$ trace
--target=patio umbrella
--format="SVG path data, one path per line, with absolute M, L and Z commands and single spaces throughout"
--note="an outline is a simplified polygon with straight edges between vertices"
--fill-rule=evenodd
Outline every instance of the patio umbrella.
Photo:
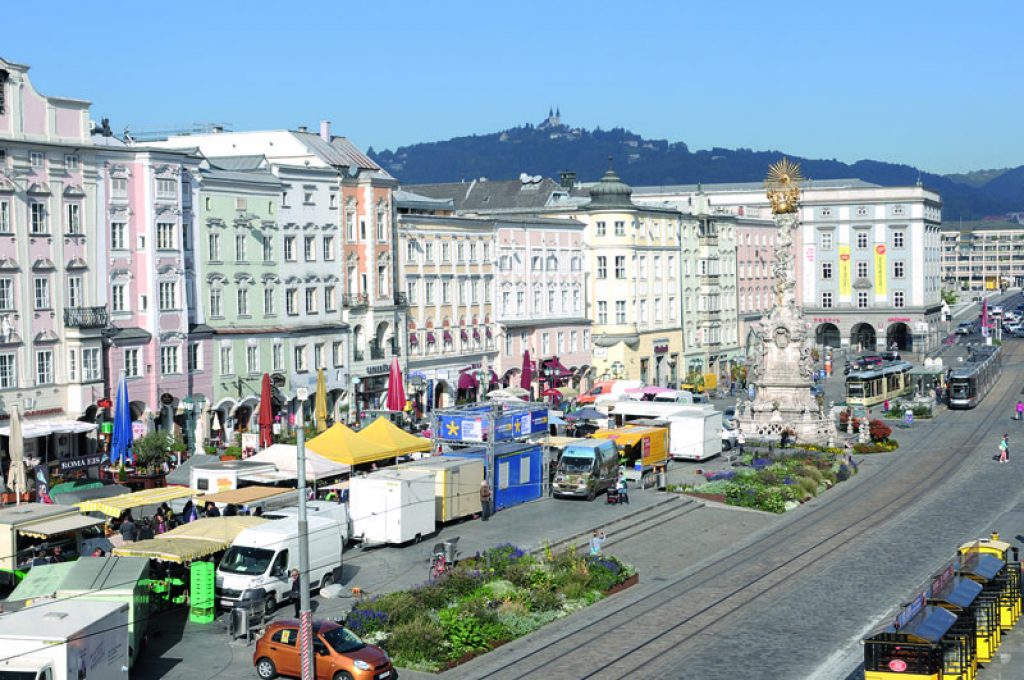
M 318 433 L 326 431 L 328 426 L 327 419 L 328 412 L 327 405 L 327 388 L 326 377 L 324 369 L 320 368 L 317 373 L 315 399 L 314 406 L 314 416 L 316 425 L 316 429 Z
M 403 411 L 404 409 L 406 400 L 402 377 L 397 357 L 393 357 L 389 372 L 387 406 L 388 411 Z
M 22 431 L 20 411 L 17 406 L 13 406 L 10 413 L 9 432 L 9 455 L 11 459 L 9 474 L 10 478 L 10 488 L 16 493 L 16 502 L 20 503 L 21 496 L 27 489 L 24 461 L 24 443 Z
M 532 370 L 532 363 L 530 359 L 530 354 L 528 349 L 524 351 L 522 368 L 521 372 L 520 387 L 526 390 L 530 390 L 532 386 L 533 375 Z
M 587 407 L 566 416 L 565 417 L 572 420 L 603 420 L 608 418 L 608 415 L 592 407 Z
M 125 373 L 122 369 L 115 404 L 113 431 L 111 441 L 111 463 L 119 462 L 129 464 L 134 463 L 132 426 Z
M 259 430 L 259 448 L 264 449 L 273 444 L 273 428 L 272 395 L 271 380 L 268 373 L 264 373 L 262 378 L 260 402 L 258 418 Z

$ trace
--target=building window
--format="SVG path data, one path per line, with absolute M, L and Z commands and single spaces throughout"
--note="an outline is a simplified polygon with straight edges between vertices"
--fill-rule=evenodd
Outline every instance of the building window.
M 540 256 L 533 256 L 531 259 L 531 271 L 543 271 L 543 258 Z
M 427 281 L 425 284 L 425 304 L 430 305 L 435 304 L 435 295 L 434 297 L 435 281 Z
M 616 320 L 616 324 L 626 324 L 626 301 L 620 300 L 615 303 Z
M 646 256 L 641 255 L 638 259 L 637 276 L 640 280 L 646 279 L 647 275 L 647 265 L 646 267 L 647 260 Z
M 36 151 L 31 151 L 29 154 L 30 163 L 31 167 L 36 168 L 42 168 L 44 164 L 44 153 Z
M 386 264 L 379 264 L 377 268 L 377 293 L 378 297 L 383 297 L 389 295 L 389 288 L 388 281 L 389 283 L 388 268 Z
M 50 288 L 49 279 L 46 277 L 38 277 L 34 279 L 34 294 L 35 310 L 46 310 L 51 309 Z
M 0 310 L 12 310 L 14 307 L 13 282 L 13 278 L 2 278 L 0 281 Z
M 128 182 L 126 178 L 111 178 L 111 197 L 117 199 L 127 199 L 128 195 Z
M 54 381 L 53 350 L 36 351 L 36 385 L 52 384 Z
M 407 242 L 406 249 L 407 249 L 406 260 L 407 263 L 415 263 L 417 255 L 416 256 L 417 250 L 416 242 L 412 240 Z
M 639 323 L 644 324 L 648 323 L 647 304 L 647 299 L 641 299 L 638 301 L 639 305 Z
M 209 234 L 208 239 L 209 260 L 214 261 L 221 261 L 220 242 L 220 234 Z
M 272 362 L 271 370 L 280 371 L 284 369 L 284 357 L 283 346 L 284 345 L 277 343 L 272 346 L 272 352 L 271 356 Z
M 296 240 L 296 236 L 284 236 L 284 260 L 290 262 L 296 261 L 296 251 L 295 253 Z
M 16 387 L 16 369 L 15 354 L 11 353 L 0 354 L 0 389 L 7 389 Z
M 868 243 L 869 235 L 867 231 L 856 231 L 856 247 L 859 249 L 864 249 L 868 248 Z
M 179 359 L 179 347 L 175 346 L 166 346 L 161 348 L 160 354 L 161 358 L 161 374 L 166 375 L 177 374 L 180 372 Z
M 598 310 L 597 319 L 598 323 L 603 325 L 608 323 L 608 305 L 607 301 L 598 301 L 597 306 Z
M 867 291 L 858 291 L 857 296 L 857 308 L 863 309 L 868 308 L 869 304 L 869 297 Z
M 175 223 L 157 223 L 157 249 L 173 249 L 176 247 L 175 236 Z
M 625 256 L 615 256 L 615 279 L 625 279 L 626 275 Z
M 382 243 L 387 241 L 387 212 L 383 209 L 378 209 L 376 216 L 377 241 Z
M 78 154 L 66 154 L 64 157 L 64 166 L 66 170 L 71 171 L 77 170 L 79 166 L 80 160 Z
M 662 321 L 662 313 L 661 298 L 654 298 L 653 312 L 654 322 L 659 323 Z
M 197 342 L 194 342 L 189 344 L 188 366 L 190 372 L 197 372 L 202 370 L 202 361 L 201 344 Z
M 606 223 L 603 221 L 597 221 L 596 224 L 596 236 L 606 236 L 607 231 L 606 230 Z
M 905 305 L 905 293 L 902 291 L 895 291 L 893 295 L 893 299 L 894 307 L 899 308 L 903 308 Z
M 294 347 L 294 365 L 293 367 L 296 372 L 303 372 L 307 370 L 306 359 L 306 349 L 305 345 L 298 345 Z
M 833 308 L 833 293 L 828 291 L 821 292 L 821 304 L 822 308 Z
M 236 249 L 235 257 L 236 261 L 241 262 L 247 261 L 247 238 L 246 234 L 236 234 L 235 239 L 235 251 Z
M 140 360 L 140 350 L 136 348 L 129 348 L 124 350 L 123 359 L 123 367 L 125 371 L 126 377 L 140 377 L 140 371 L 141 367 Z
M 177 309 L 177 301 L 176 296 L 177 286 L 176 282 L 159 282 L 159 310 L 164 311 L 173 310 Z
M 269 316 L 275 314 L 275 289 L 266 286 L 263 291 L 263 314 Z
M 597 267 L 596 267 L 598 279 L 607 279 L 607 256 L 597 256 Z
M 111 308 L 114 313 L 128 311 L 127 307 L 126 284 L 113 284 L 111 290 Z
M 673 297 L 668 298 L 668 317 L 670 321 L 675 321 L 677 317 L 676 299 Z
M 905 245 L 905 232 L 901 230 L 897 231 L 894 231 L 892 235 L 893 237 L 893 248 L 903 248 Z
M 465 243 L 462 241 L 458 241 L 456 245 L 457 247 L 457 261 L 462 263 L 465 259 Z
M 70 276 L 67 281 L 67 307 L 75 308 L 83 306 L 83 280 L 81 276 Z
M 614 226 L 614 232 L 615 236 L 625 236 L 625 221 L 615 221 Z
M 298 314 L 298 291 L 294 288 L 289 288 L 285 290 L 286 304 L 286 314 L 293 316 Z
M 324 307 L 326 313 L 333 313 L 337 311 L 336 294 L 336 290 L 335 286 L 331 285 L 324 288 L 324 298 L 325 302 Z
M 76 203 L 70 203 L 66 205 L 66 217 L 65 232 L 70 235 L 81 235 L 82 233 L 80 214 L 81 206 Z
M 905 265 L 903 261 L 898 260 L 893 262 L 893 274 L 894 278 L 899 279 L 904 278 Z
M 342 341 L 334 341 L 332 345 L 332 358 L 334 367 L 341 367 L 345 364 L 344 357 L 344 346 Z
M 433 262 L 433 243 L 427 241 L 424 245 L 424 261 L 428 263 Z
M 314 205 L 314 193 L 311 191 L 303 191 L 303 203 L 307 205 Z
M 315 236 L 304 236 L 304 258 L 306 262 L 315 261 L 315 243 L 316 239 Z
M 353 243 L 356 239 L 355 222 L 355 214 L 350 206 L 349 211 L 346 214 L 346 240 Z
M 67 372 L 68 382 L 74 383 L 78 383 L 78 366 L 77 361 L 78 355 L 77 350 L 73 349 L 68 351 Z
M 235 197 L 235 209 L 238 211 L 243 211 L 247 210 L 247 199 L 242 197 Z
M 326 261 L 333 261 L 335 257 L 335 240 L 333 236 L 323 236 L 323 259 Z
M 220 346 L 220 374 L 230 374 L 234 373 L 233 360 L 233 347 L 229 344 L 225 344 Z
M 222 291 L 219 287 L 210 288 L 209 295 L 209 312 L 212 317 L 222 317 Z
M 243 287 L 236 290 L 237 314 L 240 316 L 249 316 L 249 293 L 248 289 Z
M 828 280 L 832 279 L 833 271 L 833 264 L 830 262 L 823 262 L 821 265 L 821 275 L 822 279 Z
M 8 233 L 12 232 L 10 202 L 5 199 L 0 201 L 0 233 Z
M 87 348 L 82 350 L 82 358 L 83 380 L 86 382 L 92 382 L 100 380 L 102 376 L 100 361 L 100 348 Z
M 513 350 L 514 339 L 512 335 L 506 334 L 504 339 L 505 345 L 505 356 L 512 356 Z
M 867 278 L 868 274 L 868 263 L 862 261 L 857 263 L 857 278 Z
M 40 202 L 32 202 L 30 205 L 31 229 L 31 233 L 36 234 L 43 234 L 48 232 L 46 208 L 45 204 Z
M 316 343 L 313 347 L 313 368 L 317 370 L 324 367 L 324 343 Z
M 177 181 L 172 179 L 157 179 L 156 184 L 156 192 L 157 198 L 164 199 L 174 199 L 177 195 Z
M 246 350 L 246 369 L 249 374 L 258 374 L 260 371 L 260 366 L 259 347 L 256 345 L 247 345 Z
M 820 234 L 820 247 L 824 250 L 831 250 L 833 246 L 833 233 L 830 231 L 821 231 Z M 824 209 L 822 212 L 824 213 Z
M 273 237 L 265 235 L 262 238 L 262 244 L 263 262 L 273 262 Z

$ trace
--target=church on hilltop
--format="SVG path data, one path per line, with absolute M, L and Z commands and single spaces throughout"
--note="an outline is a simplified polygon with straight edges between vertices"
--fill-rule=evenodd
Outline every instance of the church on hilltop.
M 557 108 L 553 109 L 549 108 L 549 112 L 547 118 L 537 125 L 537 130 L 554 129 L 562 128 L 562 124 L 560 120 L 560 109 Z

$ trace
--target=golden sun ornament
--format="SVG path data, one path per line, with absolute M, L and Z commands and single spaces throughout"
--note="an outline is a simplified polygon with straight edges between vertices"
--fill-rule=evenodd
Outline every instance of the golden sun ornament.
M 768 176 L 765 180 L 765 185 L 772 208 L 773 214 L 791 213 L 796 211 L 800 195 L 800 183 L 804 181 L 799 164 L 791 162 L 787 158 L 783 159 L 769 166 Z

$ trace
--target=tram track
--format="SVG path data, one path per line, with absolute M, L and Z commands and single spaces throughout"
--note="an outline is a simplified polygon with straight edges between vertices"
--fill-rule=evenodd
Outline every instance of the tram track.
M 980 416 L 975 426 L 952 442 L 952 421 L 934 423 L 916 445 L 923 450 L 939 448 L 942 454 L 928 459 L 929 466 L 908 457 L 893 462 L 875 474 L 886 476 L 885 483 L 850 489 L 789 521 L 754 538 L 751 542 L 704 565 L 669 577 L 669 582 L 645 594 L 611 607 L 601 618 L 574 627 L 535 646 L 507 655 L 514 658 L 485 670 L 488 677 L 522 677 L 538 672 L 546 676 L 583 677 L 626 677 L 670 651 L 676 655 L 701 635 L 710 634 L 749 604 L 773 592 L 817 566 L 841 545 L 854 541 L 880 526 L 877 509 L 885 508 L 887 518 L 894 518 L 943 484 L 959 469 L 963 447 L 973 451 L 980 434 L 993 427 L 1002 412 L 998 407 L 985 414 L 979 411 L 1016 393 L 1011 376 L 1017 371 L 1007 369 L 975 414 Z M 1020 345 L 1003 346 L 1012 359 L 1022 356 Z

